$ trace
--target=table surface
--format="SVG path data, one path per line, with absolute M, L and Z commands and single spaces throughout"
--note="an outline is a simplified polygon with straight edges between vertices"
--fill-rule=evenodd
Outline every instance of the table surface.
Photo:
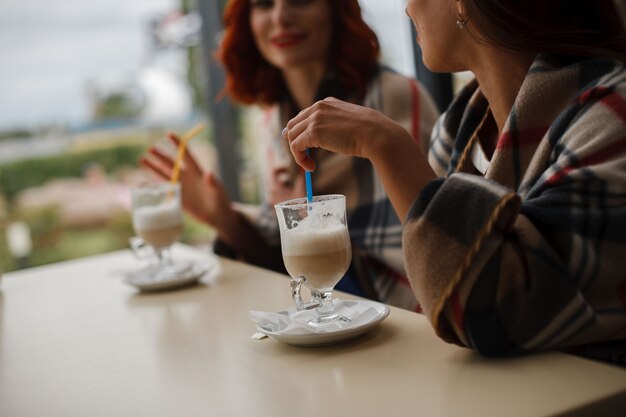
M 512 359 L 485 359 L 472 351 L 447 344 L 438 339 L 424 316 L 392 307 L 390 315 L 381 325 L 352 341 L 325 347 L 294 347 L 269 338 L 254 341 L 255 324 L 249 319 L 248 310 L 278 311 L 292 305 L 287 277 L 180 245 L 173 251 L 177 258 L 215 260 L 215 267 L 198 285 L 176 291 L 143 294 L 123 282 L 123 274 L 139 267 L 129 250 L 5 274 L 0 285 L 0 416 L 251 416 L 498 416 L 623 416 L 626 409 L 626 370 L 564 354 L 548 353 Z M 343 299 L 355 298 L 341 293 Z

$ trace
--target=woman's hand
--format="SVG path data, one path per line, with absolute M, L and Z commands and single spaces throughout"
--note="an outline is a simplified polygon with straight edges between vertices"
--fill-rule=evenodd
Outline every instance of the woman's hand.
M 290 148 L 297 163 L 306 170 L 311 171 L 315 170 L 315 163 L 306 154 L 306 148 L 321 148 L 341 154 L 371 159 L 380 140 L 381 136 L 397 134 L 404 131 L 400 126 L 379 112 L 369 108 L 349 103 L 332 98 L 327 98 L 314 104 L 301 112 L 288 123 L 283 135 L 290 143 Z
M 234 213 L 228 193 L 223 185 L 212 172 L 204 173 L 187 148 L 184 154 L 183 162 L 180 167 L 179 178 L 183 206 L 188 213 L 198 220 L 214 227 L 220 231 L 225 225 L 230 224 Z M 175 162 L 174 158 L 153 146 L 148 151 L 148 155 L 141 158 L 140 164 L 155 173 L 165 181 L 171 178 Z M 170 133 L 168 137 L 177 149 L 181 141 L 177 135 Z
M 366 158 L 371 161 L 382 181 L 386 191 L 400 219 L 404 219 L 409 208 L 416 197 L 426 184 L 436 177 L 419 147 L 408 132 L 392 120 L 375 110 L 341 101 L 333 98 L 329 98 L 314 104 L 290 120 L 282 135 L 289 141 L 291 151 L 297 163 L 306 170 L 311 171 L 315 170 L 315 162 L 305 154 L 308 148 L 321 148 L 341 154 Z

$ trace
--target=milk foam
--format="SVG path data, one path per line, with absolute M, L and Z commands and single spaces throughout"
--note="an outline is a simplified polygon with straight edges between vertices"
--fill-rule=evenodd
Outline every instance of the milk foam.
M 312 230 L 307 227 L 302 228 L 298 227 L 284 232 L 282 239 L 282 250 L 284 256 L 307 256 L 321 254 L 346 249 L 349 245 L 349 234 L 346 226 L 342 225 L 338 225 L 323 229 L 316 229 Z
M 154 206 L 146 206 L 138 208 L 133 211 L 133 223 L 136 230 L 151 230 L 169 227 L 176 226 L 182 223 L 182 214 L 180 204 L 175 201 L 170 201 Z

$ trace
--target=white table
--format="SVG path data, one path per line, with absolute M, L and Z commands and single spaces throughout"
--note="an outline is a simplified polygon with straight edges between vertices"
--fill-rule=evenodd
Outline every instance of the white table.
M 141 294 L 123 282 L 121 274 L 138 266 L 128 250 L 4 275 L 0 292 L 0 417 L 75 416 L 184 416 L 481 416 L 626 416 L 626 370 L 559 353 L 542 354 L 523 358 L 491 360 L 437 339 L 425 317 L 392 307 L 390 316 L 377 328 L 351 342 L 320 348 L 298 348 L 269 339 L 259 341 L 251 339 L 256 327 L 247 315 L 250 309 L 277 311 L 292 306 L 286 277 L 229 260 L 217 259 L 219 265 L 200 285 L 172 292 Z M 175 256 L 200 259 L 213 256 L 181 245 L 176 248 Z

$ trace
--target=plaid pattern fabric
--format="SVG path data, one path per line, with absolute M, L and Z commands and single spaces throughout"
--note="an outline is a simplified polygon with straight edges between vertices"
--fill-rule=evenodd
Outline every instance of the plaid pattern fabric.
M 402 226 L 371 163 L 367 159 L 349 157 L 314 148 L 311 153 L 319 168 L 311 174 L 314 195 L 331 194 L 346 194 L 348 222 L 353 249 L 353 270 L 360 285 L 369 298 L 414 311 L 419 307 L 407 279 L 402 256 Z M 418 136 L 416 140 L 427 141 L 439 114 L 432 100 L 416 82 L 386 69 L 382 69 L 379 75 L 370 85 L 362 105 L 379 110 Z M 274 158 L 292 166 L 294 176 L 297 171 L 285 140 L 280 135 L 286 120 L 282 120 L 280 112 L 275 108 L 269 115 L 265 130 L 267 145 L 275 154 Z M 280 245 L 280 239 L 277 220 L 272 203 L 263 206 L 258 217 L 252 220 L 269 245 Z
M 473 348 L 486 355 L 500 355 L 626 339 L 626 70 L 623 63 L 603 60 L 558 64 L 554 57 L 538 56 L 523 83 L 484 177 L 477 172 L 467 154 L 473 143 L 474 134 L 489 108 L 476 82 L 469 83 L 440 118 L 431 136 L 429 162 L 441 177 L 427 186 L 410 208 L 403 237 L 405 259 L 410 280 L 417 297 L 439 336 L 450 342 Z

